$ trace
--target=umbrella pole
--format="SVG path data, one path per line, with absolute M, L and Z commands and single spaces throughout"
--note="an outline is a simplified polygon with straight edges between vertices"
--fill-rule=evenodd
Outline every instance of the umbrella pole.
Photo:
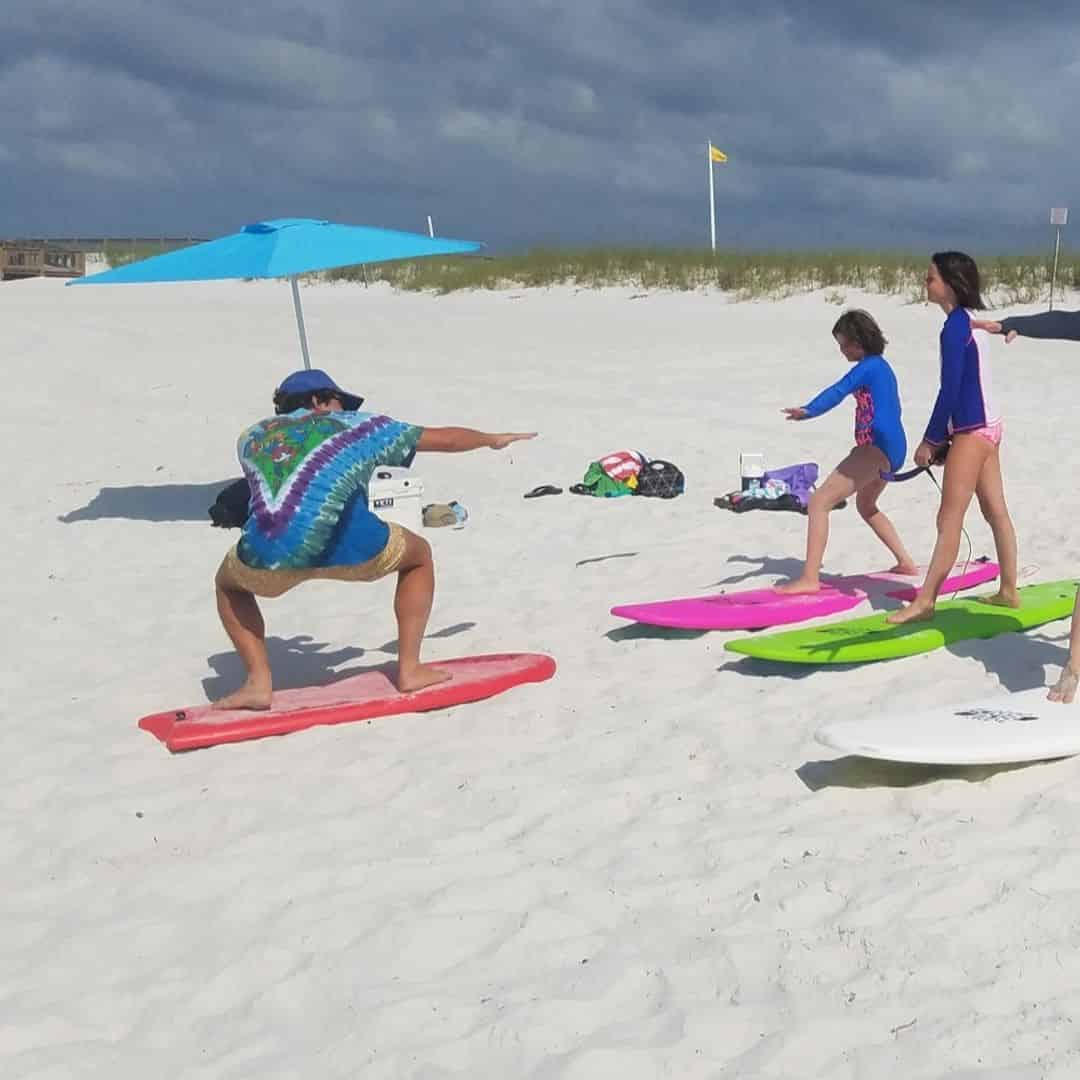
M 305 369 L 310 369 L 310 364 L 308 347 L 299 292 L 297 276 L 293 275 L 289 278 L 291 286 L 298 329 L 299 336 Z

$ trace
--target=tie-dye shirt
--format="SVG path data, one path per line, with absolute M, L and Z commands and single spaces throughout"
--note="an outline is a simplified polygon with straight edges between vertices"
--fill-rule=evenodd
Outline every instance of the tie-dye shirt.
M 264 420 L 246 430 L 237 441 L 238 455 L 251 491 L 250 512 L 237 548 L 240 560 L 259 569 L 304 568 L 349 565 L 365 562 L 380 553 L 387 541 L 390 529 L 368 508 L 367 485 L 375 466 L 410 466 L 423 429 L 381 415 L 358 412 L 319 412 L 301 410 Z

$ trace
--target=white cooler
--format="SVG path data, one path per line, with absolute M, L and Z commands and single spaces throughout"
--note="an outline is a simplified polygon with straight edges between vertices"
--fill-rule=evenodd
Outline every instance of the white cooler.
M 377 466 L 371 476 L 368 486 L 368 504 L 373 513 L 385 521 L 397 523 L 417 533 L 422 532 L 422 511 L 423 481 L 406 468 L 385 466 Z

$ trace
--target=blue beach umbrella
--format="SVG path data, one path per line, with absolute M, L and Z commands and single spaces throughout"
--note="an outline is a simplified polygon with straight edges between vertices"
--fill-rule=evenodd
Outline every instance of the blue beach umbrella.
M 289 277 L 291 285 L 304 366 L 311 368 L 297 280 L 300 274 L 352 265 L 408 259 L 426 256 L 474 253 L 482 247 L 480 243 L 428 237 L 418 234 L 361 226 L 342 225 L 315 219 L 276 219 L 246 226 L 237 233 L 67 282 L 72 285 Z

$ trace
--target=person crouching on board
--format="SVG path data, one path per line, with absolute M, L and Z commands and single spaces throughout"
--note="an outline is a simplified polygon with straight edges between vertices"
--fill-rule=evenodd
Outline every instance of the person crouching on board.
M 1080 311 L 1058 311 L 1041 312 L 1030 316 L 1017 316 L 996 320 L 971 320 L 972 330 L 981 330 L 993 334 L 1004 334 L 1006 343 L 1010 343 L 1018 336 L 1050 340 L 1080 341 Z M 1078 590 L 1071 620 L 1069 656 L 1056 682 L 1048 689 L 1047 700 L 1068 704 L 1074 701 L 1080 681 L 1080 590 Z
M 272 680 L 265 642 L 265 625 L 255 597 L 274 598 L 308 580 L 373 581 L 396 572 L 398 576 L 394 607 L 398 630 L 397 688 L 408 693 L 450 679 L 450 674 L 420 662 L 420 648 L 434 596 L 434 565 L 428 541 L 395 523 L 385 523 L 368 509 L 367 484 L 376 466 L 410 466 L 416 451 L 464 452 L 484 447 L 499 450 L 536 433 L 489 433 L 462 427 L 420 427 L 358 410 L 362 400 L 344 391 L 323 371 L 309 370 L 291 374 L 274 395 L 292 409 L 248 427 L 238 438 L 238 456 L 251 490 L 250 512 L 238 543 L 225 557 L 215 577 L 217 607 L 223 625 L 247 670 L 244 686 L 214 704 L 218 709 L 267 709 L 271 706 Z
M 927 300 L 938 305 L 947 316 L 940 337 L 940 388 L 923 440 L 913 456 L 916 466 L 928 465 L 941 446 L 950 444 L 943 472 L 941 502 L 937 517 L 937 539 L 925 580 L 913 602 L 886 617 L 889 623 L 896 624 L 932 618 L 939 591 L 958 554 L 964 518 L 973 495 L 977 495 L 981 512 L 992 530 L 1000 572 L 1000 589 L 988 602 L 1004 606 L 1019 607 L 1017 538 L 1004 496 L 1000 460 L 1003 429 L 1001 415 L 991 405 L 986 333 L 972 329 L 971 309 L 984 309 L 979 271 L 973 258 L 961 252 L 947 251 L 933 254 L 926 278 Z
M 855 446 L 811 496 L 808 507 L 807 547 L 805 567 L 796 580 L 775 587 L 777 592 L 788 594 L 814 593 L 820 589 L 820 570 L 828 540 L 830 512 L 840 503 L 855 494 L 858 513 L 897 560 L 891 572 L 915 575 L 918 571 L 890 519 L 878 508 L 878 500 L 887 485 L 881 474 L 898 470 L 906 458 L 907 444 L 901 421 L 901 406 L 895 374 L 883 355 L 886 340 L 876 321 L 866 311 L 854 310 L 843 313 L 831 330 L 843 357 L 853 366 L 843 378 L 817 395 L 805 406 L 782 409 L 788 420 L 799 421 L 823 415 L 851 394 L 856 398 Z

